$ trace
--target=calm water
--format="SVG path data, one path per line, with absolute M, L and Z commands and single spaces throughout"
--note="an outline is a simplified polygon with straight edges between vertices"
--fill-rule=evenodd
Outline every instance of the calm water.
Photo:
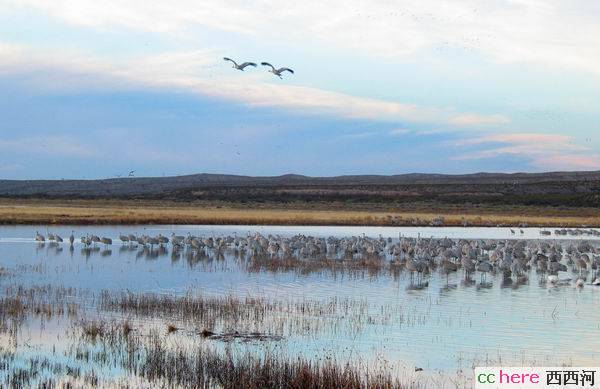
M 332 298 L 351 299 L 367 304 L 369 313 L 374 320 L 357 328 L 340 320 L 329 330 L 288 333 L 284 341 L 260 347 L 271 347 L 287 353 L 299 353 L 311 357 L 333 354 L 341 358 L 383 359 L 401 365 L 451 373 L 460 369 L 470 369 L 473 365 L 501 363 L 551 365 L 563 363 L 585 366 L 597 366 L 600 362 L 600 289 L 589 285 L 579 290 L 570 282 L 554 287 L 547 286 L 533 270 L 528 273 L 528 282 L 521 285 L 504 282 L 500 276 L 488 275 L 485 284 L 476 274 L 471 283 L 464 282 L 464 273 L 460 271 L 447 277 L 437 272 L 430 274 L 427 287 L 417 290 L 411 287 L 410 276 L 403 272 L 394 276 L 387 273 L 371 274 L 367 271 L 332 274 L 326 271 L 304 274 L 294 272 L 249 272 L 230 254 L 193 263 L 184 257 L 172 258 L 169 250 L 148 255 L 121 245 L 117 238 L 121 233 L 177 235 L 220 235 L 253 233 L 286 235 L 343 236 L 359 235 L 393 237 L 404 236 L 441 237 L 473 239 L 541 239 L 540 230 L 531 228 L 513 235 L 508 228 L 432 228 L 191 226 L 47 227 L 50 231 L 67 238 L 73 229 L 78 242 L 71 251 L 68 246 L 38 245 L 33 239 L 36 230 L 46 234 L 46 227 L 0 227 L 0 266 L 11 275 L 0 279 L 3 288 L 10 285 L 47 285 L 71 287 L 93 292 L 102 290 L 165 293 L 181 295 L 191 291 L 208 295 L 224 295 L 255 296 L 278 300 L 316 299 L 326 301 Z M 56 333 L 67 324 L 50 322 L 44 335 L 37 333 L 36 323 L 30 323 L 29 337 L 41 350 L 57 344 Z M 112 237 L 114 242 L 109 249 L 100 244 L 94 252 L 84 252 L 78 238 L 89 233 Z M 559 237 L 566 243 L 571 239 L 586 239 L 596 246 L 600 245 L 597 237 Z M 561 273 L 561 279 L 576 278 L 576 273 Z

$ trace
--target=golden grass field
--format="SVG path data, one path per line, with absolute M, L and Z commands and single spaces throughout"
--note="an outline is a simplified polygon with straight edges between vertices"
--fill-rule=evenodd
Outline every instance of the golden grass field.
M 271 205 L 267 204 L 183 203 L 166 201 L 74 200 L 20 200 L 2 199 L 0 203 L 0 224 L 203 224 L 298 225 L 368 225 L 387 226 L 430 225 L 435 218 L 444 217 L 444 226 L 486 226 L 509 225 L 581 227 L 600 227 L 600 210 L 593 208 L 513 207 L 459 207 L 428 205 L 408 205 L 388 209 L 383 205 L 311 204 Z

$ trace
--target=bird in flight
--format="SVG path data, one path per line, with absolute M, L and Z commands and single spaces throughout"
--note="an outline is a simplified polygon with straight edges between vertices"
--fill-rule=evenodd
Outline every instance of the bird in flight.
M 281 78 L 283 78 L 281 76 L 283 72 L 287 71 L 293 74 L 294 74 L 294 71 L 292 69 L 285 67 L 284 67 L 277 69 L 274 66 L 267 62 L 262 62 L 261 65 L 271 67 L 271 70 L 268 71 Z
M 129 177 L 133 177 L 135 172 L 135 170 L 131 170 L 128 175 Z
M 251 66 L 256 67 L 257 65 L 256 63 L 250 62 L 245 62 L 241 64 L 237 65 L 239 64 L 235 61 L 227 57 L 222 58 L 226 61 L 232 62 L 233 64 L 233 68 L 243 71 L 247 66 Z

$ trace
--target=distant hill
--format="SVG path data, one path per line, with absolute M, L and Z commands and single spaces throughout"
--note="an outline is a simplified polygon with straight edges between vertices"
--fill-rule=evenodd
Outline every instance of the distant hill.
M 377 175 L 354 175 L 330 177 L 311 177 L 293 174 L 269 177 L 261 177 L 215 174 L 199 174 L 169 177 L 150 177 L 89 180 L 0 180 L 0 197 L 22 198 L 147 198 L 181 200 L 205 199 L 231 201 L 366 201 L 437 201 L 521 203 L 531 201 L 557 205 L 590 206 L 600 205 L 600 171 L 586 172 L 564 172 L 504 174 L 500 173 L 481 173 L 461 175 L 427 174 Z

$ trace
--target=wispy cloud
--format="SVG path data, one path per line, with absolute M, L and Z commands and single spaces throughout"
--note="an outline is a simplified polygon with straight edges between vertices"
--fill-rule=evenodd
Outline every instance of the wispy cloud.
M 535 165 L 540 168 L 546 170 L 588 170 L 586 169 L 595 170 L 600 170 L 600 154 L 585 155 L 563 154 L 553 154 L 551 155 L 539 155 L 534 161 Z
M 228 118 L 201 113 L 194 119 L 211 138 L 223 126 L 245 125 L 251 141 L 268 150 L 276 133 L 291 137 L 278 141 L 297 144 L 300 131 L 313 132 L 303 148 L 314 151 L 322 139 L 349 139 L 331 160 L 343 161 L 346 149 L 353 144 L 373 144 L 372 154 L 382 154 L 381 146 L 402 145 L 409 151 L 422 147 L 413 159 L 414 166 L 426 166 L 435 157 L 443 169 L 454 151 L 462 152 L 458 166 L 504 168 L 507 159 L 526 170 L 532 168 L 599 169 L 597 139 L 578 145 L 577 140 L 594 135 L 593 120 L 573 116 L 556 117 L 565 109 L 595 117 L 598 100 L 595 76 L 600 75 L 600 2 L 545 0 L 459 0 L 441 3 L 433 0 L 365 1 L 357 0 L 307 1 L 274 8 L 270 1 L 181 0 L 176 2 L 127 0 L 107 0 L 101 4 L 94 0 L 0 0 L 0 17 L 10 22 L 31 16 L 30 34 L 22 37 L 8 33 L 0 37 L 23 45 L 0 43 L 0 76 L 9 86 L 18 85 L 23 95 L 39 97 L 39 107 L 20 106 L 20 118 L 33 111 L 40 115 L 17 125 L 21 134 L 0 135 L 0 150 L 31 155 L 95 158 L 98 166 L 104 153 L 141 165 L 201 166 L 197 150 L 164 146 L 156 137 L 135 144 L 136 153 L 99 133 L 99 126 L 123 125 L 150 134 L 170 130 L 171 122 L 163 126 L 153 121 L 161 107 L 149 115 L 145 107 L 129 105 L 118 111 L 122 118 L 101 118 L 86 138 L 57 136 L 44 123 L 59 95 L 116 95 L 143 100 L 168 94 L 162 108 L 172 113 L 173 92 L 188 104 L 190 117 L 196 114 L 196 105 L 215 107 L 231 113 Z M 245 72 L 234 71 L 220 59 L 226 50 L 227 55 L 281 57 L 298 71 L 283 81 L 257 69 Z M 67 103 L 83 107 L 80 120 L 56 120 L 75 131 L 91 112 L 97 112 L 97 101 L 76 101 L 66 96 Z M 210 159 L 223 166 L 246 169 L 247 165 L 219 159 L 217 147 Z M 547 69 L 559 69 L 564 79 L 546 83 Z M 241 154 L 256 163 L 266 159 L 263 151 Z M 567 135 L 542 134 L 535 131 L 554 131 L 568 123 Z M 173 129 L 190 128 L 179 116 L 173 122 Z M 540 107 L 535 117 L 522 115 L 531 105 Z M 66 33 L 81 32 L 82 39 L 64 39 Z M 113 49 L 113 39 L 122 39 L 121 49 Z M 48 136 L 27 136 L 28 129 Z M 204 114 L 212 123 L 202 123 Z M 36 169 L 25 159 L 28 169 Z
M 536 133 L 510 133 L 506 134 L 492 134 L 481 136 L 475 136 L 471 138 L 466 138 L 455 141 L 455 145 L 470 145 L 486 143 L 505 143 L 519 145 L 530 145 L 530 146 L 544 149 L 553 148 L 576 148 L 581 147 L 573 144 L 573 137 L 567 135 Z
M 509 118 L 503 115 L 497 114 L 488 115 L 472 114 L 461 114 L 450 118 L 449 122 L 454 125 L 461 126 L 472 126 L 489 125 L 493 125 L 506 124 L 510 122 Z
M 393 136 L 415 135 L 424 136 L 443 134 L 451 133 L 452 131 L 440 129 L 413 129 L 399 128 L 388 131 L 388 135 Z
M 513 133 L 509 134 L 498 134 L 474 137 L 469 139 L 463 139 L 451 142 L 456 146 L 460 147 L 478 145 L 482 150 L 476 151 L 470 149 L 459 155 L 452 158 L 456 160 L 473 160 L 498 157 L 504 155 L 514 155 L 530 160 L 533 166 L 543 169 L 600 169 L 600 155 L 586 147 L 576 144 L 573 137 L 565 135 L 555 134 L 523 133 Z
M 360 132 L 356 133 L 344 134 L 339 138 L 342 139 L 348 139 L 353 140 L 360 139 L 364 139 L 376 136 L 381 134 L 380 132 L 374 131 L 369 131 L 365 132 Z
M 0 150 L 6 153 L 12 153 L 16 152 L 22 154 L 49 156 L 72 157 L 89 157 L 98 155 L 92 146 L 85 145 L 76 140 L 60 137 L 51 137 L 47 138 L 39 137 L 30 137 L 28 138 L 6 139 L 0 139 Z
M 473 0 L 457 0 L 440 4 L 436 1 L 408 0 L 397 2 L 383 1 L 337 0 L 325 2 L 313 0 L 287 4 L 283 7 L 273 7 L 272 1 L 224 2 L 219 0 L 158 2 L 107 0 L 101 3 L 93 0 L 57 0 L 50 2 L 43 0 L 5 0 L 3 4 L 22 9 L 28 7 L 40 10 L 69 24 L 99 29 L 126 28 L 163 33 L 180 34 L 196 26 L 294 44 L 312 44 L 316 42 L 332 47 L 349 49 L 390 58 L 405 58 L 423 49 L 444 47 L 476 52 L 498 62 L 534 63 L 543 66 L 578 68 L 600 74 L 600 50 L 596 37 L 600 36 L 600 25 L 598 21 L 600 6 L 595 2 L 548 0 L 492 0 L 484 2 Z
M 180 52 L 129 58 L 115 63 L 79 53 L 65 52 L 59 58 L 52 54 L 41 52 L 32 52 L 26 56 L 27 49 L 11 46 L 0 60 L 0 68 L 17 72 L 47 67 L 58 69 L 77 75 L 85 74 L 85 77 L 70 77 L 67 81 L 53 76 L 45 80 L 36 80 L 52 88 L 85 87 L 89 85 L 122 87 L 120 80 L 155 87 L 174 88 L 239 102 L 258 107 L 277 107 L 313 114 L 326 114 L 355 119 L 368 119 L 384 121 L 403 121 L 457 125 L 457 118 L 471 118 L 469 125 L 477 123 L 481 125 L 497 123 L 500 115 L 485 115 L 457 112 L 453 109 L 427 106 L 357 96 L 311 87 L 266 82 L 258 75 L 248 75 L 242 80 L 239 75 L 227 76 L 216 73 L 211 75 L 209 70 L 215 65 L 218 55 L 211 51 Z
M 410 134 L 416 132 L 416 130 L 405 128 L 395 128 L 397 129 L 393 129 L 388 132 L 388 135 L 393 136 L 401 136 Z
M 133 150 L 129 143 L 122 143 L 122 137 L 117 137 L 100 142 L 92 140 L 88 143 L 84 143 L 77 140 L 64 137 L 47 138 L 41 137 L 29 137 L 31 138 L 0 139 L 0 150 L 5 154 L 16 154 L 25 160 L 35 156 L 43 159 L 54 158 L 69 160 L 76 159 L 97 160 L 110 157 L 111 162 L 124 162 L 137 165 L 152 164 L 162 164 L 170 166 L 182 166 L 198 163 L 203 159 L 196 153 L 192 153 L 188 150 L 182 150 L 162 149 L 158 147 L 138 142 Z M 15 163 L 0 165 L 0 171 L 4 172 L 20 170 L 24 167 Z

